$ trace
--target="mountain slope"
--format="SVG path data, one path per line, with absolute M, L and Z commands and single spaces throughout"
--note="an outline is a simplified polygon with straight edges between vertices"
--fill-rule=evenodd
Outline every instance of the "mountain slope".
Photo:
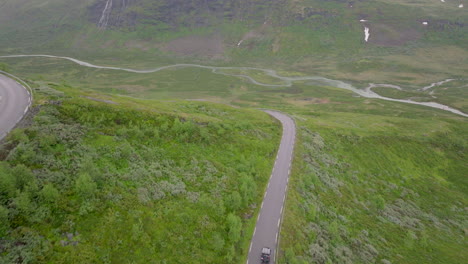
M 40 87 L 36 86 L 36 103 L 29 117 L 23 121 L 23 128 L 15 130 L 1 146 L 0 151 L 0 250 L 0 263 L 118 263 L 123 262 L 146 263 L 156 260 L 173 263 L 236 263 L 244 259 L 260 202 L 269 177 L 279 140 L 280 128 L 267 114 L 208 103 L 179 101 L 172 104 L 106 96 L 94 93 L 77 92 L 64 86 Z
M 214 34 L 219 34 L 226 49 L 222 53 L 225 59 L 264 60 L 266 56 L 284 60 L 295 61 L 304 57 L 328 56 L 332 58 L 347 61 L 356 55 L 381 56 L 403 51 L 410 52 L 416 48 L 429 48 L 451 45 L 466 49 L 467 35 L 465 9 L 452 2 L 429 3 L 418 1 L 409 4 L 405 1 L 333 1 L 251 0 L 235 1 L 231 0 L 213 1 L 202 0 L 180 1 L 161 0 L 157 1 L 140 0 L 48 1 L 3 0 L 0 16 L 0 49 L 3 53 L 58 52 L 63 54 L 78 53 L 97 55 L 104 53 L 117 55 L 129 49 L 158 56 L 165 56 L 155 51 L 168 51 L 164 48 L 169 41 L 186 36 L 201 36 L 209 39 Z M 369 43 L 364 42 L 364 27 L 370 27 Z M 375 49 L 379 47 L 403 47 L 396 50 L 391 48 Z M 187 55 L 202 56 L 196 51 Z M 175 54 L 188 54 L 176 49 Z M 242 45 L 237 45 L 242 40 Z

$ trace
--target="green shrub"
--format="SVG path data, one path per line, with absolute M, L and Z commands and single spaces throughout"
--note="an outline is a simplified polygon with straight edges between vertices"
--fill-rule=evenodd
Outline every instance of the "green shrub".
M 227 215 L 226 222 L 228 233 L 228 237 L 231 242 L 235 244 L 240 240 L 242 225 L 241 219 L 237 216 L 231 213 Z
M 3 206 L 1 204 L 0 207 L 0 237 L 2 237 L 6 236 L 7 232 L 9 229 L 10 225 L 9 218 L 9 210 Z
M 257 192 L 257 187 L 255 182 L 252 176 L 251 176 L 244 173 L 240 175 L 240 194 L 242 198 L 243 206 L 246 207 L 251 203 L 256 196 Z
M 89 174 L 85 173 L 81 173 L 76 180 L 75 185 L 75 191 L 79 197 L 80 196 L 83 199 L 90 199 L 94 197 L 96 193 L 97 189 L 97 185 L 94 181 Z
M 45 184 L 40 193 L 40 198 L 41 196 L 42 201 L 51 206 L 54 207 L 55 205 L 58 201 L 60 197 L 60 193 L 59 192 L 53 185 L 54 184 Z

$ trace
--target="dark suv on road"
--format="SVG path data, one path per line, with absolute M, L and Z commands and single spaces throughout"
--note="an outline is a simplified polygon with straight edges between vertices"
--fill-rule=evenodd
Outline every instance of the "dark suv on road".
M 269 248 L 262 248 L 261 261 L 262 264 L 269 264 L 270 262 L 271 249 Z

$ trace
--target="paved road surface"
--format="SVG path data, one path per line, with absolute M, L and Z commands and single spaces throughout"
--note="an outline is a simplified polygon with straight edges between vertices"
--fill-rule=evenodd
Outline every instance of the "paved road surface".
M 30 95 L 28 91 L 21 85 L 12 79 L 4 75 L 0 74 L 0 139 L 4 138 L 8 132 L 12 129 L 23 116 L 26 112 L 30 104 Z
M 271 177 L 268 185 L 257 221 L 249 251 L 247 264 L 256 264 L 260 263 L 261 249 L 268 246 L 272 251 L 270 263 L 275 263 L 276 248 L 277 248 L 284 203 L 286 195 L 294 146 L 296 130 L 294 120 L 288 116 L 278 112 L 272 111 L 264 111 L 266 112 L 281 122 L 283 127 L 283 133 L 279 149 Z

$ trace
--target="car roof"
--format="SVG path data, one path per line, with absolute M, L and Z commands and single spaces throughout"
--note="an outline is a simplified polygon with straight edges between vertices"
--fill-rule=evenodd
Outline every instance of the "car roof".
M 263 248 L 262 251 L 263 254 L 270 254 L 271 252 L 270 248 Z

